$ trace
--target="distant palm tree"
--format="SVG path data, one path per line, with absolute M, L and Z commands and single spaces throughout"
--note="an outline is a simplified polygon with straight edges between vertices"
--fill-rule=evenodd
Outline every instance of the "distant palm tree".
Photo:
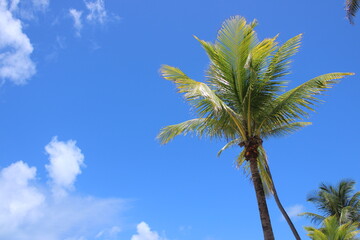
M 337 220 L 336 216 L 332 216 L 325 218 L 323 221 L 323 226 L 319 229 L 317 229 L 313 227 L 304 227 L 306 231 L 307 229 L 308 234 L 307 235 L 313 240 L 360 240 L 357 236 L 360 232 L 357 228 L 358 224 L 356 223 L 349 222 L 344 224 L 339 224 L 338 220 Z
M 357 12 L 360 7 L 360 0 L 346 0 L 346 9 L 347 17 L 352 25 L 353 23 L 354 25 L 354 18 Z
M 323 221 L 326 217 L 333 216 L 338 220 L 340 224 L 351 222 L 360 222 L 360 191 L 354 193 L 354 188 L 355 182 L 351 180 L 342 180 L 337 186 L 333 186 L 322 183 L 317 191 L 312 194 L 308 197 L 307 201 L 314 203 L 317 208 L 321 213 L 321 214 L 310 213 L 308 212 L 301 214 L 310 217 L 313 221 L 318 222 Z
M 230 142 L 221 150 L 238 145 L 244 148 L 237 160 L 239 166 L 243 165 L 250 172 L 256 195 L 265 240 L 273 240 L 274 238 L 266 201 L 264 188 L 271 194 L 274 185 L 269 174 L 264 150 L 262 144 L 264 138 L 288 134 L 310 124 L 301 120 L 308 115 L 307 110 L 313 110 L 313 105 L 319 101 L 315 96 L 330 88 L 339 79 L 351 73 L 332 73 L 319 76 L 308 81 L 293 89 L 284 92 L 288 82 L 280 79 L 289 73 L 290 58 L 298 51 L 301 35 L 292 38 L 279 47 L 275 37 L 259 41 L 255 31 L 256 21 L 248 24 L 244 18 L 237 16 L 225 21 L 220 29 L 215 44 L 198 39 L 210 58 L 210 65 L 207 72 L 207 79 L 206 83 L 193 80 L 177 68 L 165 65 L 161 69 L 162 77 L 175 83 L 180 93 L 184 94 L 185 98 L 193 107 L 197 114 L 197 118 L 162 128 L 158 136 L 162 144 L 167 143 L 175 137 L 181 134 L 193 133 L 201 137 L 226 139 Z

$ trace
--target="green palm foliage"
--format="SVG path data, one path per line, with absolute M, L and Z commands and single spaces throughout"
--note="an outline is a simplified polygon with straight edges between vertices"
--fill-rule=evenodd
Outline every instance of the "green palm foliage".
M 360 1 L 358 0 L 346 0 L 346 11 L 347 17 L 352 25 L 353 23 L 354 25 L 354 18 L 357 12 L 360 7 Z
M 318 229 L 311 227 L 305 227 L 308 233 L 307 235 L 313 240 L 360 240 L 357 236 L 360 232 L 359 230 L 357 230 L 358 225 L 359 224 L 350 222 L 343 224 L 339 225 L 339 223 L 336 216 L 332 216 L 325 218 L 323 221 L 323 226 L 319 229 Z
M 320 210 L 321 214 L 310 213 L 308 212 L 301 214 L 311 218 L 314 222 L 319 222 L 323 221 L 326 217 L 333 216 L 341 223 L 354 222 L 360 222 L 360 191 L 354 193 L 355 182 L 351 180 L 341 180 L 339 184 L 335 186 L 327 185 L 322 183 L 317 191 L 313 193 L 308 197 L 307 201 L 314 203 L 316 207 Z
M 264 192 L 264 188 L 271 194 L 273 185 L 267 169 L 266 153 L 262 145 L 262 140 L 270 137 L 287 135 L 311 123 L 302 121 L 320 100 L 316 96 L 328 89 L 340 79 L 351 73 L 332 73 L 319 76 L 308 81 L 295 88 L 287 90 L 287 81 L 282 78 L 290 73 L 290 59 L 298 50 L 300 43 L 301 35 L 295 36 L 281 45 L 276 41 L 277 36 L 259 41 L 255 32 L 256 20 L 248 24 L 243 17 L 235 16 L 225 21 L 218 33 L 215 43 L 207 42 L 196 38 L 205 50 L 210 60 L 210 64 L 206 73 L 206 82 L 200 82 L 192 79 L 178 68 L 165 65 L 161 66 L 161 73 L 164 78 L 175 83 L 179 93 L 183 94 L 196 113 L 196 118 L 177 124 L 162 128 L 158 136 L 162 144 L 166 144 L 177 136 L 191 134 L 201 137 L 225 139 L 229 141 L 220 152 L 230 147 L 239 145 L 244 148 L 237 159 L 238 166 L 243 166 L 250 172 L 254 185 L 262 221 L 265 239 L 273 239 L 270 221 L 267 210 Z

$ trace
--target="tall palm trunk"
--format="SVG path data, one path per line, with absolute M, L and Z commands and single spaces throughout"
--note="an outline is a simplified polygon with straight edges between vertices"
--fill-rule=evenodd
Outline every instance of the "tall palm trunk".
M 268 165 L 266 163 L 266 169 L 270 178 L 272 182 L 272 189 L 274 198 L 277 205 L 283 216 L 286 220 L 296 240 L 301 240 L 301 239 L 295 227 L 287 213 L 281 203 L 277 193 L 273 179 Z
M 259 210 L 262 227 L 265 240 L 275 240 L 274 235 L 272 229 L 270 218 L 267 206 L 265 194 L 259 171 L 257 164 L 257 157 L 253 156 L 249 158 L 251 173 L 256 195 Z

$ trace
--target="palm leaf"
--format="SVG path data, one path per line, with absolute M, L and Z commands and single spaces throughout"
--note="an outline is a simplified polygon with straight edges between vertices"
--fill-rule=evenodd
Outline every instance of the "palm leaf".
M 303 128 L 304 127 L 311 125 L 311 122 L 293 122 L 291 123 L 286 124 L 278 126 L 277 126 L 274 128 L 267 131 L 265 131 L 261 133 L 261 137 L 266 138 L 274 136 L 284 136 L 295 132 Z
M 163 65 L 160 70 L 164 78 L 171 81 L 175 82 L 176 85 L 180 93 L 184 93 L 186 100 L 193 105 L 197 112 L 200 118 L 205 117 L 216 119 L 220 119 L 223 121 L 227 121 L 229 124 L 234 126 L 234 130 L 239 132 L 240 135 L 244 138 L 246 138 L 245 130 L 239 123 L 242 121 L 241 116 L 237 114 L 229 107 L 204 83 L 193 80 L 183 73 L 180 69 L 166 65 Z
M 351 24 L 354 24 L 354 18 L 356 14 L 360 7 L 360 1 L 358 0 L 346 0 L 346 8 L 345 6 L 347 17 Z
M 305 213 L 300 213 L 299 216 L 304 216 L 311 219 L 312 222 L 320 224 L 318 223 L 321 223 L 325 218 L 325 217 L 318 214 L 313 213 L 309 212 L 303 212 Z
M 330 73 L 319 76 L 308 81 L 293 89 L 286 92 L 281 95 L 271 103 L 272 106 L 268 110 L 264 112 L 260 125 L 256 132 L 260 133 L 263 131 L 268 131 L 274 127 L 272 126 L 279 126 L 291 123 L 295 119 L 301 119 L 308 116 L 308 112 L 304 110 L 314 111 L 313 106 L 321 100 L 315 97 L 315 96 L 320 94 L 326 90 L 332 87 L 332 85 L 338 82 L 337 79 L 340 79 L 348 75 L 353 75 L 353 73 Z
M 218 151 L 217 156 L 220 157 L 220 156 L 224 150 L 225 150 L 236 145 L 239 145 L 240 142 L 242 142 L 242 139 L 240 138 L 238 138 L 230 141 L 222 148 Z
M 172 125 L 167 126 L 161 129 L 157 137 L 160 140 L 161 144 L 165 144 L 169 142 L 178 135 L 182 135 L 193 134 L 199 137 L 205 136 L 211 138 L 215 138 L 230 137 L 234 138 L 236 137 L 235 133 L 233 129 L 226 126 L 224 126 L 222 122 L 214 119 L 204 118 L 198 118 L 190 120 L 178 124 Z

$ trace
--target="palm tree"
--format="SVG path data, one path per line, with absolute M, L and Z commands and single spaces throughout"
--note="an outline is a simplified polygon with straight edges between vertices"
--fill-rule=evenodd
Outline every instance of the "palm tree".
M 318 229 L 311 227 L 303 227 L 307 230 L 308 234 L 307 235 L 313 240 L 358 240 L 360 239 L 356 237 L 360 232 L 357 228 L 359 224 L 350 222 L 342 224 L 339 224 L 338 220 L 336 216 L 332 216 L 325 218 L 323 221 L 323 227 L 319 229 Z
M 354 25 L 354 21 L 353 19 L 355 16 L 357 12 L 360 7 L 360 1 L 358 0 L 346 0 L 346 8 L 345 6 L 347 17 L 352 25 L 353 23 Z
M 339 184 L 335 186 L 327 185 L 322 183 L 317 191 L 311 194 L 307 199 L 307 201 L 314 203 L 316 207 L 320 210 L 321 214 L 310 213 L 308 212 L 301 214 L 311 218 L 315 222 L 319 222 L 323 221 L 326 217 L 333 216 L 338 220 L 340 224 L 351 222 L 360 222 L 360 191 L 354 193 L 355 182 L 351 180 L 341 180 Z
M 255 190 L 265 240 L 273 240 L 274 238 L 264 190 L 271 192 L 273 184 L 267 170 L 267 164 L 263 147 L 263 139 L 274 136 L 289 134 L 310 124 L 301 120 L 308 115 L 306 110 L 313 110 L 313 105 L 319 101 L 315 96 L 330 88 L 339 79 L 351 73 L 332 73 L 319 76 L 312 79 L 291 90 L 284 92 L 288 82 L 280 79 L 289 73 L 290 57 L 296 53 L 299 47 L 301 35 L 295 36 L 280 46 L 276 41 L 276 37 L 259 41 L 255 32 L 256 20 L 248 24 L 243 17 L 235 16 L 225 21 L 220 29 L 215 43 L 206 42 L 197 38 L 205 50 L 210 60 L 210 65 L 207 71 L 206 83 L 193 80 L 179 69 L 164 64 L 160 70 L 163 77 L 175 83 L 179 91 L 192 106 L 197 114 L 196 118 L 177 124 L 162 128 L 158 136 L 162 144 L 167 143 L 175 137 L 181 134 L 185 135 L 191 133 L 201 137 L 225 139 L 229 141 L 221 151 L 233 146 L 238 145 L 243 148 L 237 160 L 238 165 L 243 166 L 249 170 Z

